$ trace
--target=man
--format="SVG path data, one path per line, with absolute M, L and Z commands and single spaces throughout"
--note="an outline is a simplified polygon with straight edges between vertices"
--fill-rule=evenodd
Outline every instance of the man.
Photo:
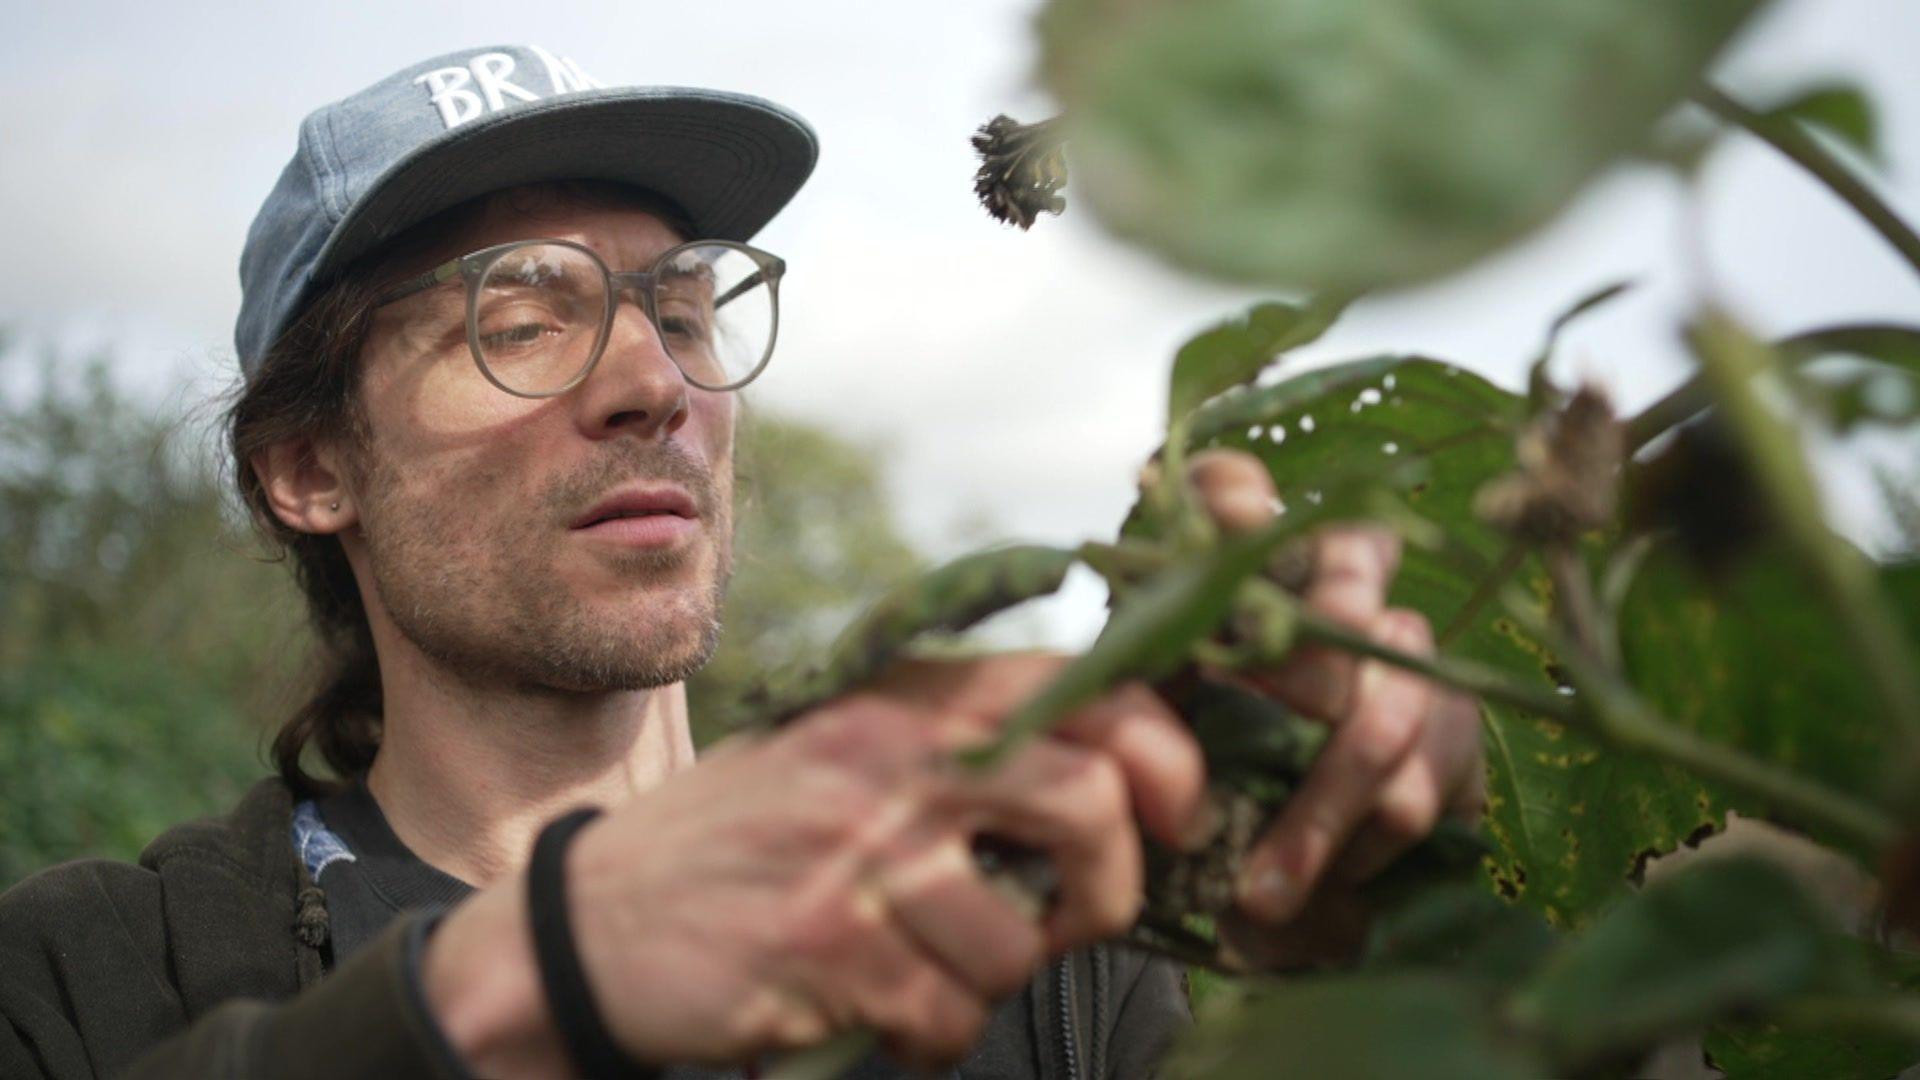
M 993 773 L 975 776 L 945 765 L 1048 679 L 1061 661 L 1034 655 L 908 666 L 783 728 L 693 760 L 683 682 L 711 653 L 730 559 L 735 395 L 771 355 L 782 262 L 744 243 L 798 189 L 814 162 L 813 133 L 791 113 L 757 99 L 705 91 L 601 88 L 569 61 L 539 49 L 504 47 L 439 56 L 315 113 L 247 239 L 237 345 L 246 380 L 230 425 L 239 485 L 262 527 L 290 551 L 323 645 L 320 687 L 275 740 L 280 777 L 260 783 L 228 818 L 169 830 L 132 866 L 93 861 L 50 869 L 0 899 L 0 1075 L 646 1075 L 767 1060 L 861 1027 L 877 1032 L 891 1061 L 978 1076 L 1144 1075 L 1185 1016 L 1175 968 L 1096 943 L 1127 928 L 1142 892 L 1138 827 L 1176 846 L 1208 838 L 1199 750 L 1168 708 L 1141 686 L 1106 695 Z M 1250 863 L 1241 905 L 1282 953 L 1311 954 L 1314 917 L 1451 813 L 1472 814 L 1480 798 L 1476 708 L 1393 669 L 1322 651 L 1297 657 L 1265 680 L 1283 699 L 1339 725 L 1312 777 Z M 1389 537 L 1355 529 L 1321 536 L 1307 602 L 1399 649 L 1430 649 L 1424 622 L 1381 602 L 1398 553 Z M 1035 919 L 981 877 L 970 851 L 982 834 L 1034 847 L 1058 869 L 1058 897 Z M 1271 513 L 1270 482 L 1251 458 L 1209 455 L 1193 478 L 1224 527 L 1242 529 Z M 310 776 L 307 751 L 326 761 L 340 782 Z

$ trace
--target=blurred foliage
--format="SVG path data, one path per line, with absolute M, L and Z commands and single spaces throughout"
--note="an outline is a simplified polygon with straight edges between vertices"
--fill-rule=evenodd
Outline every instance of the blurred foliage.
M 51 862 L 91 855 L 130 859 L 158 832 L 172 823 L 225 809 L 264 770 L 264 743 L 300 688 L 306 644 L 302 603 L 284 567 L 266 558 L 224 494 L 209 427 L 154 407 L 114 385 L 110 356 L 34 355 L 0 345 L 0 497 L 0 888 Z M 697 737 L 705 743 L 738 717 L 740 692 L 755 675 L 777 662 L 816 656 L 860 603 L 919 564 L 889 516 L 876 456 L 802 422 L 751 412 L 741 430 L 737 565 L 720 652 L 690 687 Z
M 0 885 L 49 862 L 89 854 L 130 857 L 156 832 L 173 821 L 225 807 L 261 772 L 261 730 L 256 723 L 299 652 L 297 597 L 281 568 L 251 557 L 224 515 L 216 472 L 187 446 L 185 421 L 160 415 L 115 388 L 104 355 L 80 361 L 49 351 L 32 360 L 21 349 L 0 353 L 0 373 L 28 388 L 0 399 L 0 790 L 7 792 L 0 818 Z
M 1611 161 L 1642 146 L 1649 131 L 1759 3 L 1755 0 L 1452 0 L 1446 3 L 1394 0 L 1052 0 L 1041 15 L 1042 76 L 1067 110 L 1077 192 L 1109 228 L 1187 269 L 1215 276 L 1283 286 L 1347 291 L 1403 283 L 1454 269 L 1544 222 Z

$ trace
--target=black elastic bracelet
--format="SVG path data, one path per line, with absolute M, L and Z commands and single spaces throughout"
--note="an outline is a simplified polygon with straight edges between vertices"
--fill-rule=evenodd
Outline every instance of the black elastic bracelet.
M 565 855 L 578 831 L 601 814 L 597 808 L 584 808 L 568 813 L 547 825 L 536 840 L 528 870 L 528 902 L 534 950 L 550 1012 L 577 1075 L 595 1080 L 655 1080 L 661 1072 L 635 1061 L 616 1044 L 595 1004 L 575 945 L 568 912 L 564 868 Z

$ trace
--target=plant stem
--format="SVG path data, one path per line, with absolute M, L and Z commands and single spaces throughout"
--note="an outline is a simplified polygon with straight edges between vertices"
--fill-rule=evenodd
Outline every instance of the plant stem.
M 1606 671 L 1523 603 L 1508 603 L 1508 610 L 1552 649 L 1578 693 L 1580 711 L 1591 730 L 1615 747 L 1663 759 L 1762 800 L 1802 824 L 1820 826 L 1854 840 L 1862 852 L 1880 852 L 1898 836 L 1897 822 L 1878 807 L 1731 746 L 1706 739 L 1663 718 L 1614 675 Z
M 1855 354 L 1877 358 L 1895 355 L 1917 334 L 1915 327 L 1888 323 L 1838 324 L 1792 335 L 1775 343 L 1782 362 L 1792 365 L 1835 354 Z M 1627 422 L 1626 452 L 1630 455 L 1675 426 L 1712 406 L 1712 395 L 1705 376 L 1695 375 Z M 1899 365 L 1898 360 L 1882 360 Z M 1920 378 L 1920 369 L 1912 372 Z
M 1289 620 L 1300 640 L 1316 642 L 1381 661 L 1420 674 L 1448 686 L 1557 720 L 1573 720 L 1576 706 L 1570 699 L 1551 691 L 1519 684 L 1500 669 L 1455 657 L 1420 657 L 1376 643 L 1360 632 L 1306 610 L 1294 596 L 1258 578 L 1243 584 L 1242 598 L 1256 618 L 1264 608 L 1270 618 Z M 1276 663 L 1285 656 L 1267 658 Z
M 1920 758 L 1920 676 L 1911 665 L 1909 648 L 1899 621 L 1883 599 L 1871 564 L 1828 529 L 1815 484 L 1802 452 L 1798 430 L 1761 400 L 1755 382 L 1778 371 L 1772 351 L 1722 317 L 1710 315 L 1700 326 L 1695 339 L 1702 366 L 1730 428 L 1743 447 L 1759 488 L 1766 493 L 1772 518 L 1814 582 L 1819 594 L 1857 654 L 1905 746 L 1905 762 Z
M 1874 996 L 1810 995 L 1789 999 L 1768 1010 L 1772 1017 L 1784 1026 L 1859 1034 L 1888 1036 L 1909 1041 L 1920 1041 L 1920 996 L 1908 995 Z
M 1721 118 L 1744 129 L 1764 141 L 1816 177 L 1879 232 L 1916 271 L 1920 274 L 1920 238 L 1867 184 L 1792 119 L 1759 115 L 1712 86 L 1703 82 L 1693 95 L 1696 101 Z
M 1712 401 L 1704 379 L 1696 374 L 1628 421 L 1625 434 L 1625 452 L 1629 457 L 1654 439 L 1711 406 Z
M 1472 593 L 1436 638 L 1436 647 L 1443 647 L 1449 644 L 1470 626 L 1474 617 L 1499 593 L 1502 587 L 1524 562 L 1528 549 L 1525 543 L 1516 539 L 1511 542 L 1497 564 L 1480 579 Z
M 1509 611 L 1545 642 L 1561 662 L 1579 694 L 1573 698 L 1515 683 L 1502 671 L 1457 658 L 1416 656 L 1379 645 L 1352 629 L 1301 609 L 1295 597 L 1256 579 L 1244 584 L 1242 597 L 1254 607 L 1289 605 L 1299 639 L 1313 641 L 1386 662 L 1489 700 L 1499 701 L 1560 722 L 1580 724 L 1614 746 L 1668 760 L 1700 775 L 1762 799 L 1803 823 L 1823 826 L 1860 842 L 1863 852 L 1883 849 L 1898 833 L 1894 820 L 1875 806 L 1733 747 L 1707 740 L 1660 717 L 1623 684 L 1522 604 L 1508 603 Z
M 1586 566 L 1578 551 L 1568 544 L 1548 544 L 1541 553 L 1554 588 L 1555 608 L 1575 645 L 1587 655 L 1594 658 L 1607 670 L 1618 670 L 1618 660 L 1602 626 L 1603 618 Z

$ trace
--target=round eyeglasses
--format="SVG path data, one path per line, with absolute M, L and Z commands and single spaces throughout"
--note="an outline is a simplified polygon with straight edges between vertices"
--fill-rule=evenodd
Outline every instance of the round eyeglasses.
M 483 375 L 499 389 L 519 397 L 542 398 L 563 394 L 583 382 L 606 349 L 620 295 L 631 292 L 656 330 L 662 346 L 690 384 L 711 391 L 735 390 L 756 378 L 771 356 L 778 324 L 778 285 L 786 265 L 780 258 L 738 242 L 697 240 L 666 250 L 648 270 L 614 272 L 586 246 L 567 240 L 533 239 L 497 245 L 451 260 L 376 296 L 375 307 L 383 306 L 460 277 L 467 285 L 465 328 L 470 350 Z

